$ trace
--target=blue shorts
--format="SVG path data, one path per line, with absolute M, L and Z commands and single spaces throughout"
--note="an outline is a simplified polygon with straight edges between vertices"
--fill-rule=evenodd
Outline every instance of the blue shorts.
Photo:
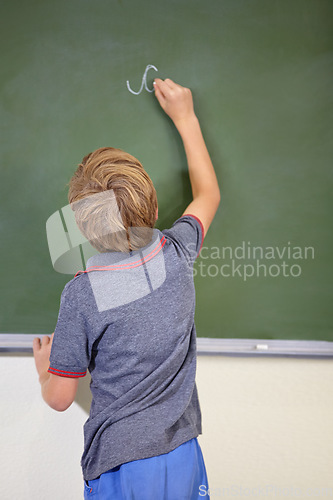
M 208 481 L 202 453 L 196 437 L 186 442 L 167 454 L 125 463 L 104 473 L 99 478 L 84 482 L 84 499 L 103 500 L 197 500 L 202 499 L 203 492 L 208 491 Z

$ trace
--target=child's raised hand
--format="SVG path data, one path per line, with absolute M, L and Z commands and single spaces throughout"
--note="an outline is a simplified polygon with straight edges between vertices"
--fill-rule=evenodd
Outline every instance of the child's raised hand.
M 195 116 L 194 112 L 192 94 L 190 89 L 183 87 L 169 79 L 162 80 L 160 79 L 155 79 L 154 83 L 155 95 L 164 111 L 172 120 L 176 126 L 191 119 Z

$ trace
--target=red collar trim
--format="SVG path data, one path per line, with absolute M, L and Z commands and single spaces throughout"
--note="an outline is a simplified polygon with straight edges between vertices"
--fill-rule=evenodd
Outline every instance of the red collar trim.
M 121 270 L 126 270 L 138 267 L 151 260 L 154 256 L 158 254 L 165 244 L 167 239 L 163 236 L 155 248 L 148 254 L 143 258 L 137 261 L 126 264 L 115 265 L 103 266 L 92 266 L 88 268 L 84 271 L 78 271 L 74 277 L 75 277 L 81 274 L 86 273 L 93 271 Z

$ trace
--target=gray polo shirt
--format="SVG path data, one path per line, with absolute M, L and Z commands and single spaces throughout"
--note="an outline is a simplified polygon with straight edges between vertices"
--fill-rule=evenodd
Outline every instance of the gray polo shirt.
M 194 321 L 195 297 L 193 278 L 193 264 L 203 243 L 203 228 L 199 220 L 190 214 L 177 220 L 170 230 L 154 230 L 151 242 L 144 248 L 128 254 L 117 252 L 98 254 L 88 260 L 86 271 L 67 283 L 62 293 L 60 308 L 51 351 L 49 372 L 66 377 L 82 377 L 88 369 L 91 375 L 92 402 L 89 417 L 84 426 L 84 451 L 81 461 L 84 479 L 90 480 L 123 463 L 167 453 L 201 433 L 201 414 L 195 381 L 196 367 L 196 334 Z

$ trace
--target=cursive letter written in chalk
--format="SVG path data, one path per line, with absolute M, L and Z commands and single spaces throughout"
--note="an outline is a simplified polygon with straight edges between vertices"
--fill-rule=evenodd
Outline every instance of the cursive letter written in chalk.
M 142 80 L 141 87 L 139 91 L 137 92 L 133 91 L 130 86 L 128 79 L 127 82 L 127 87 L 130 92 L 135 95 L 139 95 L 142 91 L 144 86 L 148 92 L 152 92 L 154 91 L 154 87 L 153 89 L 149 89 L 147 85 L 147 81 L 146 80 L 148 71 L 151 69 L 154 69 L 157 73 L 158 69 L 153 65 L 147 65 L 147 66 L 143 75 Z

